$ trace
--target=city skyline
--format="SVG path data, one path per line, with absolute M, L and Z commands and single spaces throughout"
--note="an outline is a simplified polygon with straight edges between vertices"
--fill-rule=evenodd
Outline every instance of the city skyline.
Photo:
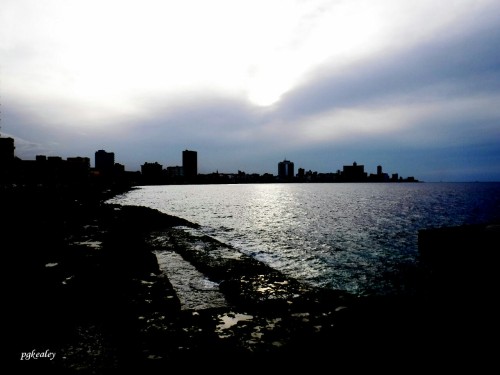
M 17 156 L 24 160 L 35 159 L 36 155 L 58 156 L 92 155 L 96 149 L 113 150 L 128 170 L 138 171 L 145 160 L 173 166 L 182 162 L 178 150 L 192 149 L 210 157 L 200 159 L 199 173 L 246 171 L 250 173 L 276 173 L 275 162 L 289 157 L 305 168 L 324 173 L 359 160 L 372 172 L 380 164 L 405 176 L 413 175 L 424 181 L 500 181 L 500 4 L 492 0 L 465 1 L 451 0 L 441 5 L 433 1 L 357 0 L 342 2 L 322 0 L 300 1 L 273 0 L 248 2 L 188 0 L 176 3 L 147 0 L 65 2 L 25 0 L 3 0 L 0 15 L 0 95 L 2 136 L 15 138 Z
M 67 156 L 66 159 L 84 158 L 89 160 L 89 168 L 104 170 L 109 169 L 116 164 L 120 165 L 123 170 L 129 172 L 140 172 L 145 165 L 154 164 L 162 167 L 166 172 L 168 168 L 178 168 L 187 164 L 190 168 L 189 176 L 195 176 L 198 174 L 210 174 L 214 173 L 231 174 L 242 172 L 253 174 L 269 174 L 281 177 L 280 169 L 282 164 L 291 165 L 291 169 L 285 168 L 287 177 L 296 176 L 295 163 L 287 158 L 274 162 L 278 169 L 275 171 L 265 171 L 261 173 L 251 171 L 247 171 L 243 168 L 238 168 L 232 171 L 223 171 L 218 168 L 208 172 L 198 173 L 198 166 L 197 151 L 188 149 L 182 150 L 181 157 L 181 163 L 162 163 L 157 160 L 140 161 L 138 169 L 130 169 L 125 165 L 119 161 L 115 161 L 115 152 L 102 149 L 94 151 L 94 159 L 86 155 L 79 155 Z M 41 158 L 50 158 L 64 160 L 64 157 L 60 155 L 36 155 L 31 159 L 23 159 L 16 155 L 15 139 L 11 137 L 3 137 L 0 132 L 0 140 L 5 141 L 12 138 L 12 146 L 13 158 L 17 158 L 21 161 L 35 161 Z M 310 172 L 321 173 L 336 173 L 340 171 L 339 166 L 327 171 L 318 171 L 301 165 L 297 165 L 298 169 L 306 170 Z M 377 171 L 381 168 L 380 163 L 375 163 Z M 0 147 L 3 154 L 7 148 Z M 356 160 L 352 164 L 357 165 Z
M 412 175 L 404 177 L 394 170 L 390 173 L 385 172 L 382 165 L 378 164 L 376 168 L 376 174 L 365 170 L 365 166 L 354 161 L 351 165 L 344 165 L 336 170 L 323 173 L 299 166 L 296 172 L 294 162 L 285 158 L 277 163 L 277 173 L 248 173 L 241 169 L 227 173 L 222 173 L 217 170 L 210 173 L 198 173 L 198 151 L 186 149 L 182 151 L 182 165 L 164 165 L 157 162 L 144 161 L 139 171 L 127 170 L 126 166 L 116 160 L 114 152 L 101 149 L 95 151 L 93 168 L 91 162 L 92 158 L 85 156 L 74 156 L 65 158 L 58 156 L 36 155 L 35 160 L 18 158 L 15 153 L 15 139 L 8 137 L 4 137 L 0 135 L 0 183 L 28 185 L 59 182 L 66 183 L 85 183 L 96 178 L 106 183 L 121 182 L 127 181 L 133 185 L 140 184 L 204 183 L 293 182 L 421 182 Z

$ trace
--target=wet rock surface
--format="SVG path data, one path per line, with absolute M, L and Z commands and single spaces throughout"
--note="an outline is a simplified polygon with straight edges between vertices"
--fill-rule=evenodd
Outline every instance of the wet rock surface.
M 192 231 L 197 225 L 144 207 L 125 207 L 103 204 L 101 200 L 82 201 L 63 199 L 56 195 L 41 199 L 30 199 L 3 201 L 7 220 L 3 226 L 8 282 L 6 296 L 9 356 L 20 371 L 37 371 L 46 368 L 53 373 L 102 374 L 135 371 L 141 373 L 164 373 L 175 366 L 223 370 L 235 365 L 248 370 L 274 365 L 283 371 L 307 364 L 310 369 L 331 366 L 398 368 L 402 364 L 415 368 L 438 362 L 448 366 L 472 353 L 468 339 L 482 340 L 482 336 L 469 321 L 478 322 L 478 315 L 463 307 L 472 299 L 465 298 L 444 304 L 441 298 L 427 293 L 422 296 L 400 297 L 357 297 L 338 291 L 317 289 L 290 278 L 220 242 Z M 56 352 L 54 361 L 19 361 L 20 353 L 33 350 Z M 481 345 L 483 360 L 489 358 L 488 348 Z M 492 329 L 488 322 L 481 330 Z

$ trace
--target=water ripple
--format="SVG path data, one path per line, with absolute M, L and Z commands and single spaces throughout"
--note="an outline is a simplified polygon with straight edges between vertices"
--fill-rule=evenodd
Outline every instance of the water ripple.
M 391 285 L 390 274 L 416 262 L 418 229 L 496 221 L 500 221 L 500 183 L 428 183 L 368 184 L 282 184 L 145 186 L 113 199 L 109 203 L 147 206 L 198 223 L 204 233 L 234 247 L 279 270 L 311 284 L 358 293 L 389 293 L 400 287 L 401 280 L 397 280 L 398 286 Z

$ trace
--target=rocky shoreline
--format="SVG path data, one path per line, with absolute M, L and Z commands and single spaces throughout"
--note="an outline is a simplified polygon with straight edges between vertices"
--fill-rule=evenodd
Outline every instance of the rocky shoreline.
M 175 366 L 185 369 L 196 368 L 235 371 L 235 367 L 257 370 L 263 366 L 274 366 L 282 370 L 306 366 L 311 371 L 327 366 L 355 368 L 359 367 L 410 370 L 431 365 L 453 366 L 473 357 L 480 366 L 490 359 L 489 346 L 482 344 L 484 333 L 492 334 L 492 320 L 484 320 L 484 314 L 491 314 L 493 303 L 480 293 L 480 301 L 469 295 L 434 293 L 427 279 L 419 280 L 424 286 L 420 295 L 405 297 L 356 297 L 343 292 L 312 288 L 286 276 L 212 238 L 194 234 L 188 230 L 197 225 L 147 208 L 104 204 L 105 196 L 67 195 L 56 192 L 9 192 L 2 195 L 3 219 L 2 241 L 6 259 L 7 291 L 6 296 L 9 356 L 20 372 L 34 373 L 46 368 L 52 373 L 77 374 L 117 374 L 132 370 L 147 374 L 164 373 Z M 203 299 L 218 298 L 217 303 L 207 306 L 190 305 L 183 299 L 195 290 Z M 21 353 L 34 350 L 55 352 L 55 358 L 20 361 Z M 183 270 L 184 261 L 207 281 L 201 287 L 195 275 Z M 162 268 L 159 259 L 174 264 L 169 272 Z M 182 292 L 183 282 L 193 288 Z

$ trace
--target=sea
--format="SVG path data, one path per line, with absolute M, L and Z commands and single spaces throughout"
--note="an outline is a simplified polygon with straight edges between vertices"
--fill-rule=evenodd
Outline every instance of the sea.
M 292 183 L 141 186 L 107 201 L 114 204 L 144 206 L 197 223 L 201 227 L 194 229 L 182 227 L 178 229 L 210 236 L 290 276 L 313 286 L 345 291 L 357 295 L 397 295 L 413 293 L 415 289 L 415 276 L 419 271 L 418 230 L 473 224 L 500 223 L 500 182 L 440 183 L 406 182 L 402 183 Z

